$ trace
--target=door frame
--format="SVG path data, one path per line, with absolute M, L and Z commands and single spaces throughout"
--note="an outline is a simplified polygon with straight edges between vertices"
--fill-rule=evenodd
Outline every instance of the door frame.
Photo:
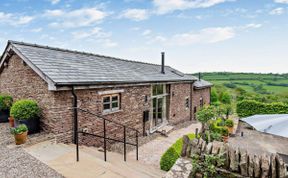
M 153 85 L 151 85 L 151 101 L 150 106 L 151 104 L 149 117 L 150 123 L 150 133 L 152 133 L 156 131 L 158 129 L 166 125 L 167 125 L 168 121 L 167 120 L 167 96 L 169 96 L 169 94 L 165 92 L 167 91 L 166 87 L 166 84 L 162 84 L 163 86 L 163 94 L 153 96 Z M 158 98 L 163 98 L 162 119 L 162 123 L 157 126 L 154 126 L 153 123 L 154 122 L 153 117 L 153 99 L 156 99 L 154 98 L 160 99 Z

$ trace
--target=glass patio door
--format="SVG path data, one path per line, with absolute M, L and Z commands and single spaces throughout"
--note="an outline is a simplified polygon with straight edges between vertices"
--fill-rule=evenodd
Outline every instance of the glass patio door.
M 153 98 L 153 127 L 157 127 L 163 123 L 163 110 L 164 112 L 163 107 L 164 105 L 163 104 L 164 98 L 162 97 L 158 97 L 160 98 Z

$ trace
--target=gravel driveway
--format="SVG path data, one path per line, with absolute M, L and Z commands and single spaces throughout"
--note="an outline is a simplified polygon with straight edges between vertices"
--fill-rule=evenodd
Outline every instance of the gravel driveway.
M 9 125 L 5 123 L 0 123 L 0 174 L 0 178 L 41 178 L 60 178 L 64 177 L 43 163 L 38 160 L 27 153 L 20 147 L 8 148 L 7 145 L 13 141 L 13 137 L 10 135 L 9 130 Z

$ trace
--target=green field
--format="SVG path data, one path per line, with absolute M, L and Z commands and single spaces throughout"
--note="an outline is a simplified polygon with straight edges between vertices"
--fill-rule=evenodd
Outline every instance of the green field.
M 201 74 L 202 78 L 211 82 L 215 85 L 221 85 L 228 89 L 230 88 L 224 86 L 224 84 L 231 83 L 236 85 L 236 87 L 240 87 L 248 92 L 257 93 L 258 93 L 253 87 L 253 85 L 262 85 L 265 90 L 267 90 L 268 93 L 273 94 L 279 94 L 288 95 L 288 74 L 267 74 L 245 73 L 240 73 L 220 72 L 217 72 L 213 73 L 203 73 Z
M 214 84 L 214 88 L 220 91 L 228 91 L 231 95 L 234 100 L 236 100 L 239 90 L 244 90 L 251 97 L 255 97 L 259 99 L 268 98 L 264 101 L 275 102 L 288 102 L 288 74 L 268 74 L 246 73 L 242 73 L 220 72 L 214 72 L 210 73 L 202 73 L 201 76 L 202 79 L 209 81 Z M 198 73 L 193 75 L 198 76 Z

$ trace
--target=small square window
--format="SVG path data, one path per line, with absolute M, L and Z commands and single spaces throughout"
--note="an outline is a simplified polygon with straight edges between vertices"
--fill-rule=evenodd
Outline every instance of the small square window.
M 121 95 L 117 94 L 115 95 L 114 93 L 114 95 L 104 96 L 103 99 L 103 112 L 107 113 L 107 112 L 109 113 L 110 112 L 119 110 L 119 101 L 120 103 L 119 96 Z

